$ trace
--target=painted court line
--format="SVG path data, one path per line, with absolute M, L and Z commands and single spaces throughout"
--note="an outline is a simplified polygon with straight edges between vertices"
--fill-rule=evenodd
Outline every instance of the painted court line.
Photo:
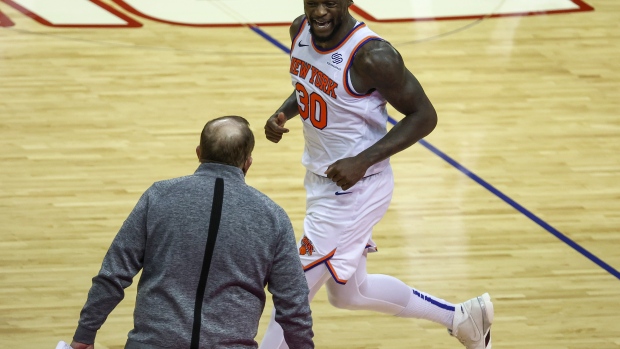
M 606 263 L 566 236 L 537 216 L 478 176 L 432 145 L 423 139 L 418 142 L 425 147 L 486 189 L 498 197 L 556 237 L 599 266 L 620 280 L 620 273 L 611 266 Z
M 262 37 L 280 49 L 287 54 L 290 54 L 290 49 L 268 34 L 260 29 L 260 28 L 254 25 L 250 25 L 249 28 Z
M 615 269 L 565 235 L 512 199 L 478 176 L 438 149 L 422 138 L 418 143 L 426 148 L 435 154 L 483 187 L 498 197 L 547 231 L 572 248 L 620 280 L 620 272 Z M 256 26 L 250 26 L 252 30 L 279 48 L 285 53 L 290 54 L 290 49 L 285 46 Z M 398 121 L 389 116 L 388 121 L 394 126 Z

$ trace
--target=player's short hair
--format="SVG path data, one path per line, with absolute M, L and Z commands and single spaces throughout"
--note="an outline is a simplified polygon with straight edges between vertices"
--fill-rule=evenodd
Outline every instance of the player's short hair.
M 241 167 L 251 155 L 255 144 L 254 136 L 249 126 L 249 122 L 241 116 L 232 115 L 230 116 L 223 116 L 209 121 L 204 127 L 200 138 L 201 162 L 217 162 L 237 167 Z

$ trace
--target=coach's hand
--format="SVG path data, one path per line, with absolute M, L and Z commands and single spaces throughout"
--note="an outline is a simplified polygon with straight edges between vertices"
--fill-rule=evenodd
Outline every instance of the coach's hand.
M 69 345 L 74 349 L 95 349 L 94 344 L 87 344 L 74 341 L 71 341 L 73 342 Z
M 284 133 L 288 133 L 289 129 L 283 127 L 287 120 L 286 115 L 282 112 L 280 112 L 271 116 L 267 121 L 265 127 L 264 126 L 266 138 L 274 143 L 278 143 L 281 139 Z
M 357 156 L 342 159 L 337 161 L 328 167 L 324 174 L 344 190 L 347 190 L 356 184 L 359 180 L 363 178 L 367 170 L 371 166 L 362 159 Z

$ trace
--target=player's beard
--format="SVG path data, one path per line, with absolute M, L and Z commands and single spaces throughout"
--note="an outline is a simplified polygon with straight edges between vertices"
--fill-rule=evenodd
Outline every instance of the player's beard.
M 342 19 L 337 22 L 333 21 L 334 25 L 333 29 L 329 35 L 325 36 L 318 36 L 314 31 L 312 25 L 310 27 L 310 32 L 313 38 L 317 43 L 322 44 L 326 43 L 332 40 L 342 26 L 343 21 Z

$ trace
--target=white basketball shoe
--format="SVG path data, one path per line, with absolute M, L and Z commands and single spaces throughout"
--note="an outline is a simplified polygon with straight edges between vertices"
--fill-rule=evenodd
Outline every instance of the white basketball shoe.
M 455 306 L 455 310 L 453 322 L 453 329 L 448 331 L 451 335 L 455 337 L 468 349 L 491 349 L 491 327 L 494 315 L 494 309 L 489 294 L 486 293 L 481 296 L 469 300 Z

